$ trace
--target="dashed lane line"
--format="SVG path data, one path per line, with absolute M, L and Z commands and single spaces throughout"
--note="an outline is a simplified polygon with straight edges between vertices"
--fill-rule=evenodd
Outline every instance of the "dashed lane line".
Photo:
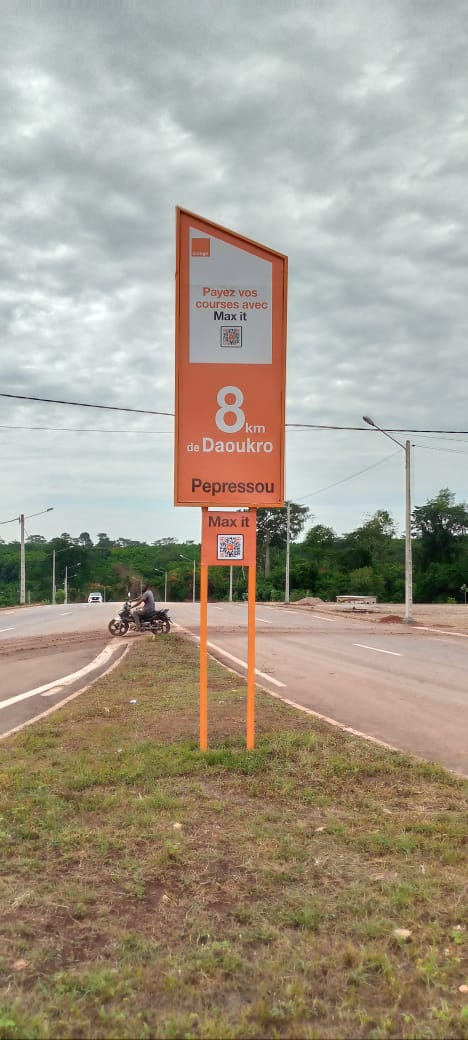
M 379 648 L 372 647 L 364 644 L 353 643 L 354 646 L 370 650 L 377 652 L 386 654 L 394 656 L 402 656 L 401 653 L 391 651 Z

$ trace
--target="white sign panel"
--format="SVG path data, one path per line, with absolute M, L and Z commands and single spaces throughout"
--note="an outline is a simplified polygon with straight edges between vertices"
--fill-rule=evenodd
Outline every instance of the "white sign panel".
M 190 228 L 190 362 L 215 364 L 272 364 L 272 263 L 212 236 L 201 239 L 199 230 Z

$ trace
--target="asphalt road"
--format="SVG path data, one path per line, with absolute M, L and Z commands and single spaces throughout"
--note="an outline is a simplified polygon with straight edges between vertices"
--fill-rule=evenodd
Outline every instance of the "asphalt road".
M 454 634 L 428 632 L 417 627 L 376 622 L 357 615 L 321 615 L 318 610 L 304 611 L 299 608 L 258 604 L 257 609 L 256 664 L 259 682 L 273 693 L 354 730 L 468 776 L 468 638 Z M 246 606 L 238 604 L 218 604 L 209 607 L 209 637 L 211 653 L 237 668 L 236 660 L 247 662 Z M 193 632 L 198 632 L 198 626 L 184 604 L 177 607 L 177 621 Z
M 0 736 L 5 735 L 40 716 L 80 690 L 97 677 L 118 659 L 125 650 L 125 644 L 115 641 L 112 645 L 106 626 L 113 613 L 113 606 L 80 604 L 79 605 L 20 608 L 0 611 Z
M 468 776 L 468 638 L 453 634 L 428 632 L 415 627 L 380 623 L 359 616 L 321 615 L 319 611 L 304 611 L 299 608 L 258 604 L 256 663 L 259 683 L 273 693 L 350 728 Z M 38 672 L 46 682 L 60 679 L 81 662 L 87 663 L 108 642 L 107 623 L 120 604 L 82 604 L 65 607 L 42 607 L 0 612 L 0 653 L 13 645 L 33 648 L 20 676 L 17 652 L 8 668 L 8 653 L 1 657 L 0 698 L 0 733 L 5 715 L 1 705 L 12 696 L 11 689 L 21 692 Z M 209 605 L 209 652 L 246 675 L 247 647 L 247 605 L 226 603 Z M 197 637 L 199 630 L 199 604 L 170 604 L 173 621 Z M 57 637 L 67 641 L 61 652 L 51 653 L 50 641 Z M 42 638 L 49 649 L 40 656 L 32 645 Z M 34 710 L 35 699 L 24 698 L 22 711 Z M 65 634 L 77 633 L 75 651 Z M 127 640 L 113 640 L 122 646 Z

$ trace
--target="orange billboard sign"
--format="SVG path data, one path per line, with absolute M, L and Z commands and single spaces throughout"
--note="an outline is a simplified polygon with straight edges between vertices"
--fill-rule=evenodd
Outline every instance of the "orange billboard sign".
M 256 510 L 236 511 L 219 511 L 203 509 L 202 522 L 202 540 L 201 563 L 210 566 L 256 566 Z
M 183 506 L 280 506 L 284 504 L 284 461 L 287 257 L 184 210 L 177 209 L 175 504 Z

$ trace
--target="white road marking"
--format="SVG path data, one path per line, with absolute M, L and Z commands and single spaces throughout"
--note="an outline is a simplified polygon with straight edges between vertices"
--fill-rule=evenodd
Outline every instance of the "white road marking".
M 272 621 L 257 617 L 256 620 L 266 624 L 272 624 Z
M 248 668 L 248 663 L 232 655 L 222 648 L 213 643 L 209 642 L 208 641 L 207 646 L 212 649 L 215 650 L 242 667 Z M 275 679 L 271 676 L 256 669 L 255 670 L 255 674 L 277 686 L 283 688 L 287 685 Z
M 64 685 L 60 685 L 58 686 L 54 686 L 50 689 L 43 692 L 41 695 L 43 697 L 53 696 L 60 692 L 64 689 Z
M 468 634 L 451 631 L 439 630 L 435 628 L 431 628 L 426 626 L 421 626 L 419 625 L 413 629 L 415 632 L 420 631 L 428 631 L 444 635 L 454 636 L 462 638 L 468 638 Z
M 62 678 L 45 684 L 37 688 L 12 697 L 4 701 L 0 702 L 0 711 L 16 703 L 44 693 L 52 688 L 56 688 L 58 683 L 62 686 L 69 686 L 78 679 L 106 663 L 109 658 L 114 652 L 118 645 L 114 643 L 105 647 L 95 659 L 81 669 Z
M 403 750 L 382 740 L 366 733 L 347 726 L 334 719 L 298 703 L 267 690 L 272 697 L 280 700 L 284 703 L 304 713 L 323 721 L 336 728 L 351 735 L 364 739 L 378 746 L 394 751 L 400 751 Z
M 287 608 L 287 614 L 293 613 L 300 614 L 304 617 L 309 617 L 312 619 L 317 619 L 325 621 L 328 623 L 332 623 L 334 619 L 318 614 L 314 613 L 308 614 L 301 610 L 293 608 Z M 262 609 L 277 610 L 279 608 L 266 607 Z
M 382 653 L 391 655 L 396 656 L 402 656 L 401 653 L 394 652 L 378 648 L 373 647 L 363 644 L 354 643 L 353 645 L 359 647 Z
M 14 630 L 14 626 L 13 626 L 5 628 L 1 629 L 0 628 L 0 632 L 5 632 Z
M 0 734 L 0 740 L 3 740 L 12 735 L 23 730 L 38 721 L 46 718 L 88 690 L 93 684 L 93 678 L 86 687 L 81 687 L 63 699 L 39 714 L 32 717 L 19 725 L 4 733 Z M 122 654 L 118 656 L 114 662 L 109 665 L 99 678 L 108 674 L 118 666 L 126 655 L 129 648 L 127 644 Z
M 61 615 L 59 616 L 65 616 L 70 615 L 74 612 L 70 611 L 66 611 L 68 612 L 61 612 Z

